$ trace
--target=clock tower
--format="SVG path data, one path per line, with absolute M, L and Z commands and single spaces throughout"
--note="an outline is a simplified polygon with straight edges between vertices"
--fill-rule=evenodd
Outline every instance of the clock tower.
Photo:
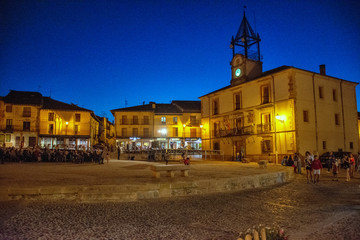
M 262 63 L 260 59 L 260 47 L 259 43 L 261 40 L 259 34 L 254 32 L 249 23 L 246 17 L 244 12 L 243 18 L 237 33 L 235 37 L 233 35 L 231 42 L 230 48 L 232 48 L 233 54 L 233 58 L 230 63 L 232 72 L 231 85 L 236 85 L 255 78 L 262 74 Z M 236 49 L 236 47 L 240 47 L 240 49 Z

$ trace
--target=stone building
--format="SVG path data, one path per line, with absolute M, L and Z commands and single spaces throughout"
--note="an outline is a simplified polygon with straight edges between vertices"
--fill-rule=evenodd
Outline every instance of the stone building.
M 264 159 L 279 163 L 279 159 L 284 155 L 294 154 L 296 151 L 303 155 L 307 150 L 319 155 L 328 151 L 341 151 L 358 152 L 358 133 L 356 97 L 355 87 L 357 83 L 326 75 L 325 65 L 320 65 L 320 72 L 317 73 L 289 66 L 284 66 L 263 72 L 259 45 L 260 39 L 259 34 L 254 33 L 244 14 L 241 24 L 236 36 L 232 38 L 233 58 L 231 62 L 231 78 L 230 85 L 200 97 L 201 103 L 202 121 L 204 132 L 202 139 L 204 149 L 224 151 L 225 159 L 235 159 L 240 157 L 246 157 L 255 161 Z M 235 51 L 236 46 L 241 48 L 240 52 Z
M 201 120 L 200 101 L 172 101 L 171 104 L 158 104 L 154 102 L 147 104 L 131 107 L 115 109 L 111 111 L 115 119 L 116 144 L 126 149 L 168 148 L 175 149 L 186 147 L 197 149 L 201 149 Z
M 41 93 L 36 92 L 18 91 L 11 90 L 7 96 L 0 98 L 0 145 L 4 144 L 11 147 L 30 147 L 39 146 L 52 148 L 56 146 L 62 148 L 66 146 L 70 148 L 77 148 L 81 146 L 87 148 L 92 145 L 91 130 L 91 115 L 92 111 L 75 105 L 61 102 L 48 97 L 44 97 Z

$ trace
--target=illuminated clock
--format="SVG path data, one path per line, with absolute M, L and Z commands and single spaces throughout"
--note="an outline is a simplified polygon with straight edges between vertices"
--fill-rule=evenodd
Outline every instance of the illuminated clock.
M 241 69 L 237 68 L 235 72 L 235 76 L 238 77 L 241 75 Z

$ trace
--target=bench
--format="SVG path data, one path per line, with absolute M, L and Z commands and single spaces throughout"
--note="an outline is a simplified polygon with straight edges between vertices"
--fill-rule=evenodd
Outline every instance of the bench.
M 181 176 L 187 177 L 190 169 L 190 167 L 189 165 L 171 164 L 173 165 L 153 165 L 150 167 L 153 173 L 153 177 L 158 178 L 160 178 L 160 172 L 164 172 L 164 171 L 168 172 L 169 176 L 173 178 L 175 175 L 175 171 L 181 171 Z
M 268 160 L 259 160 L 258 163 L 259 167 L 262 168 L 266 168 L 268 163 Z

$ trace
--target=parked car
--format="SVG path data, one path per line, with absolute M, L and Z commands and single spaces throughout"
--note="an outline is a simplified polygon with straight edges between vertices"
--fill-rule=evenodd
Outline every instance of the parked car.
M 321 154 L 319 158 L 324 168 L 325 167 L 326 169 L 328 161 L 330 154 L 330 152 L 325 152 L 327 153 Z M 336 159 L 340 159 L 340 164 L 342 164 L 341 158 L 342 160 L 345 155 L 348 155 L 352 152 L 333 152 L 333 156 L 334 155 Z

